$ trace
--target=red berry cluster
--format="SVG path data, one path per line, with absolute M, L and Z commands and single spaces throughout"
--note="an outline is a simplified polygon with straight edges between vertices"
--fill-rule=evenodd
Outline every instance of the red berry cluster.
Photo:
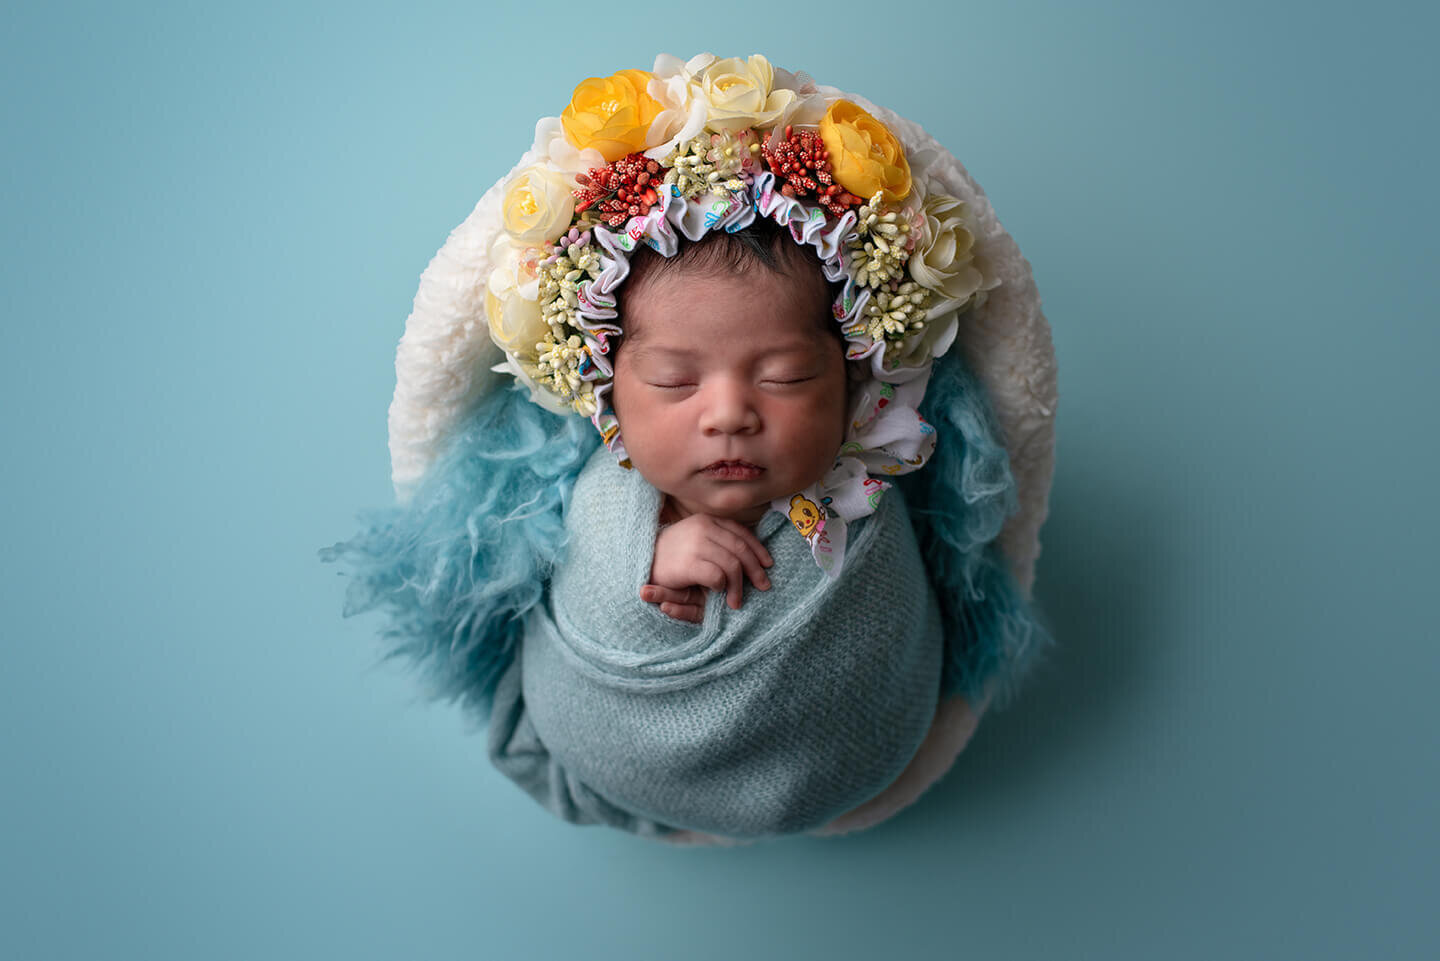
M 593 207 L 610 227 L 620 227 L 631 217 L 645 215 L 659 199 L 656 189 L 661 168 L 658 162 L 646 158 L 642 153 L 632 153 L 606 166 L 594 168 L 579 178 L 580 188 L 573 191 L 577 200 L 576 213 L 583 212 Z
M 785 196 L 801 199 L 813 196 L 817 202 L 833 215 L 839 217 L 849 207 L 863 204 L 863 199 L 856 197 L 834 182 L 828 154 L 818 133 L 810 130 L 794 133 L 792 126 L 786 126 L 784 137 L 772 136 L 762 151 L 771 170 L 784 181 L 781 191 Z

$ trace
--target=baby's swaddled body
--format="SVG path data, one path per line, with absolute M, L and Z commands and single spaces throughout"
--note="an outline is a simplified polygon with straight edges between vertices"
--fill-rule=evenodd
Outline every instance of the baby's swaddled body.
M 490 755 L 496 766 L 554 813 L 577 823 L 604 823 L 647 835 L 689 829 L 743 839 L 814 830 L 877 795 L 902 772 L 929 730 L 939 698 L 943 644 L 940 616 L 899 490 L 887 490 L 875 514 L 851 524 L 843 572 L 833 580 L 819 569 L 806 542 L 780 513 L 767 513 L 755 531 L 774 559 L 769 592 L 747 589 L 741 609 L 728 609 L 722 593 L 711 593 L 701 626 L 670 619 L 638 596 L 650 573 L 662 494 L 601 448 L 581 472 L 565 517 L 570 543 L 545 602 L 529 612 L 520 649 L 498 686 L 490 726 Z

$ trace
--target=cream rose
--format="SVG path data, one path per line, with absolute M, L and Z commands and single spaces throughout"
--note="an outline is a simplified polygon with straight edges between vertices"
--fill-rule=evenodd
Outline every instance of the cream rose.
M 485 306 L 492 340 L 506 352 L 532 360 L 539 356 L 536 347 L 550 328 L 543 320 L 538 302 L 525 299 L 512 292 L 504 296 L 498 296 L 487 288 Z
M 554 239 L 567 229 L 574 211 L 575 201 L 571 183 L 567 177 L 543 166 L 533 166 L 519 173 L 506 188 L 502 202 L 502 215 L 505 229 L 518 244 L 538 245 Z
M 536 345 L 550 329 L 543 319 L 538 298 L 538 276 L 534 269 L 533 256 L 537 252 L 515 246 L 502 234 L 491 248 L 492 262 L 496 265 L 488 278 L 485 299 L 485 311 L 493 342 L 509 353 L 532 360 L 537 356 Z
M 988 275 L 988 264 L 974 252 L 973 224 L 965 202 L 945 194 L 930 193 L 919 209 L 923 223 L 920 239 L 908 262 L 909 271 L 915 281 L 957 304 L 968 302 L 977 292 L 997 287 L 998 279 Z
M 795 90 L 775 88 L 775 71 L 764 56 L 757 54 L 745 60 L 730 58 L 715 61 L 706 67 L 699 80 L 699 84 L 708 102 L 707 125 L 716 130 L 738 131 L 747 127 L 767 127 L 790 106 L 797 96 Z

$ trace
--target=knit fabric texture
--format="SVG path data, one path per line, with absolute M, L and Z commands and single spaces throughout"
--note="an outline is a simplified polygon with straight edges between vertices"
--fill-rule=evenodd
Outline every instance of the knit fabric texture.
M 769 592 L 747 586 L 741 610 L 727 608 L 723 594 L 711 591 L 701 626 L 670 619 L 638 596 L 647 580 L 658 526 L 660 494 L 635 472 L 625 470 L 602 448 L 582 470 L 565 516 L 569 544 L 546 601 L 529 610 L 519 652 L 498 681 L 488 742 L 493 763 L 553 813 L 576 823 L 601 823 L 652 836 L 687 828 L 735 838 L 760 838 L 816 829 L 878 794 L 902 772 L 929 730 L 940 694 L 944 642 L 939 608 L 928 582 L 901 491 L 887 491 L 876 513 L 853 524 L 850 554 L 839 579 L 828 578 L 814 563 L 806 541 L 775 511 L 765 516 L 756 533 L 774 557 Z

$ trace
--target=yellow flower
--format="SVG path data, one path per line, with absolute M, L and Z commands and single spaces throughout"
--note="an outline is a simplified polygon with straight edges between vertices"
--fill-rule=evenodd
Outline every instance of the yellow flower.
M 588 78 L 575 87 L 571 102 L 562 113 L 561 120 L 567 139 L 577 149 L 596 148 L 608 163 L 644 149 L 651 124 L 662 109 L 660 104 L 645 91 L 652 76 L 649 72 L 629 68 L 606 78 Z
M 507 187 L 502 200 L 503 221 L 505 229 L 518 244 L 539 245 L 556 238 L 568 228 L 574 210 L 575 200 L 568 178 L 543 166 L 537 165 L 526 169 L 516 176 Z
M 833 169 L 835 180 L 851 194 L 867 200 L 879 190 L 886 201 L 899 202 L 911 192 L 911 175 L 904 151 L 897 138 L 880 121 L 852 102 L 841 100 L 831 104 L 819 126 L 819 131 Z
M 971 299 L 977 292 L 995 287 L 998 281 L 992 276 L 988 276 L 988 266 L 984 259 L 976 256 L 974 249 L 974 227 L 966 204 L 957 198 L 936 193 L 927 196 L 921 208 L 923 223 L 921 238 L 908 263 L 909 270 L 915 281 L 952 301 L 963 303 Z
M 795 91 L 787 89 L 774 89 L 774 70 L 766 58 L 758 54 L 750 57 L 747 61 L 736 58 L 717 60 L 705 69 L 700 79 L 700 85 L 709 103 L 707 125 L 715 130 L 738 131 L 747 127 L 771 125 L 796 97 Z

